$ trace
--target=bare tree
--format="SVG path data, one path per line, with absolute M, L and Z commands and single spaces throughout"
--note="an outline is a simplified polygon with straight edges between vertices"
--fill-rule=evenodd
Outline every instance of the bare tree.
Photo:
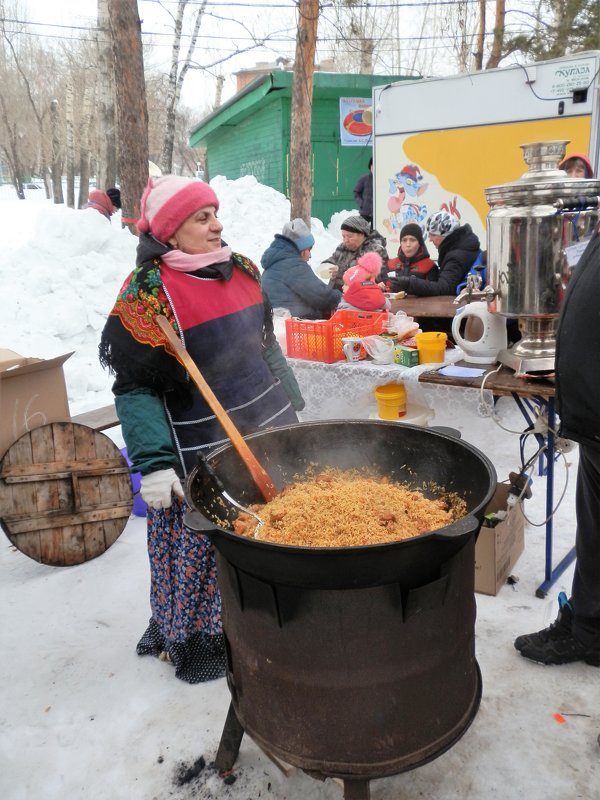
M 476 50 L 473 55 L 474 59 L 474 66 L 475 70 L 483 70 L 483 58 L 485 43 L 486 10 L 486 0 L 478 0 L 479 10 L 479 20 Z
M 300 0 L 298 7 L 299 20 L 297 34 L 294 71 L 292 85 L 291 125 L 290 148 L 291 172 L 291 218 L 301 217 L 310 227 L 312 190 L 311 169 L 311 128 L 314 63 L 319 11 L 319 0 Z
M 201 21 L 205 10 L 207 0 L 203 0 L 200 6 L 195 12 L 193 30 L 185 59 L 180 63 L 181 40 L 185 10 L 189 0 L 178 0 L 171 57 L 171 64 L 168 82 L 166 113 L 166 124 L 160 166 L 163 173 L 171 173 L 172 167 L 173 153 L 177 111 L 183 83 L 190 66 L 191 61 L 195 48 Z
M 37 76 L 41 65 L 43 75 L 54 72 L 48 63 L 40 63 L 41 57 L 34 70 L 33 65 L 27 63 L 27 58 L 17 47 L 13 39 L 19 38 L 16 35 L 8 32 L 5 23 L 6 19 L 4 15 L 0 20 L 1 29 L 4 42 L 10 54 L 21 84 L 23 88 L 24 98 L 33 113 L 38 130 L 41 155 L 41 164 L 47 189 L 48 145 L 48 136 L 45 127 L 45 120 L 50 108 L 49 103 L 45 101 L 43 94 L 37 91 L 34 85 L 34 76 Z
M 141 36 L 141 27 L 136 0 L 108 0 L 108 7 L 114 63 L 119 65 L 119 69 L 115 71 L 116 81 L 117 115 L 120 147 L 119 152 L 119 169 L 123 215 L 124 220 L 139 219 L 140 201 L 148 179 L 148 122 Z M 125 52 L 128 58 L 122 58 Z
M 49 105 L 50 109 L 51 145 L 51 168 L 53 195 L 54 204 L 62 204 L 64 200 L 62 186 L 62 178 L 61 141 L 59 135 L 59 119 L 58 115 L 59 107 L 58 99 L 52 99 Z
M 97 70 L 98 86 L 97 106 L 98 134 L 97 183 L 99 188 L 107 188 L 116 184 L 117 180 L 117 154 L 114 65 L 112 54 L 112 43 L 110 33 L 108 9 L 108 0 L 98 0 L 98 19 L 97 50 L 98 66 Z
M 225 77 L 222 73 L 217 76 L 216 80 L 216 84 L 215 99 L 213 109 L 219 108 L 221 104 L 222 92 L 225 81 Z
M 4 94 L 0 92 L 0 107 L 2 122 L 6 132 L 6 136 L 0 145 L 0 149 L 8 165 L 15 190 L 19 199 L 25 199 L 23 183 L 23 171 L 19 143 L 19 136 L 16 123 L 12 122 L 9 117 L 7 105 Z
M 495 20 L 491 52 L 486 64 L 486 69 L 494 68 L 498 66 L 503 56 L 503 52 L 505 25 L 505 0 L 496 0 L 496 5 Z
M 68 76 L 65 91 L 65 121 L 66 131 L 65 135 L 66 163 L 66 177 L 67 205 L 71 208 L 75 208 L 75 136 L 74 132 L 75 124 L 75 109 L 73 81 L 72 76 Z
M 323 21 L 327 27 L 333 28 L 335 39 L 335 59 L 337 67 L 343 71 L 371 74 L 378 59 L 384 38 L 396 39 L 394 27 L 398 17 L 398 8 L 390 8 L 393 4 L 385 3 L 382 8 L 375 3 L 362 0 L 334 0 L 331 10 L 323 11 Z
M 79 118 L 78 132 L 79 158 L 79 185 L 78 208 L 82 208 L 88 200 L 90 175 L 91 155 L 92 147 L 91 143 L 95 124 L 94 108 L 95 104 L 95 83 L 84 83 L 82 98 L 82 112 Z

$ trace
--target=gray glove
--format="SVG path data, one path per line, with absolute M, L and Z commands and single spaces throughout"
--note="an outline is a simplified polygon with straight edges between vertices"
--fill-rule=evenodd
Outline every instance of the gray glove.
M 141 477 L 140 488 L 140 495 L 149 507 L 158 509 L 172 506 L 172 493 L 183 500 L 184 494 L 181 482 L 173 468 L 169 468 L 150 473 Z

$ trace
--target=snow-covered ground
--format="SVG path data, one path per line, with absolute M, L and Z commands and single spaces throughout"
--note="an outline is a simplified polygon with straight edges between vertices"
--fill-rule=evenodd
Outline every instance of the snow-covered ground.
M 143 518 L 132 517 L 116 543 L 98 559 L 72 568 L 53 568 L 38 564 L 0 539 L 1 676 L 0 687 L 0 797 L 7 800 L 80 800 L 230 798 L 237 800 L 335 800 L 342 797 L 341 787 L 332 781 L 321 783 L 300 772 L 286 778 L 246 736 L 243 741 L 232 784 L 227 785 L 207 766 L 189 781 L 183 773 L 203 756 L 208 766 L 215 755 L 230 698 L 225 679 L 193 687 L 176 679 L 169 664 L 135 655 L 135 644 L 147 624 L 149 580 Z M 521 800 L 597 800 L 600 796 L 600 672 L 590 666 L 541 667 L 518 656 L 511 643 L 516 635 L 543 627 L 556 616 L 558 591 L 570 591 L 572 566 L 559 578 L 544 600 L 534 594 L 544 575 L 546 478 L 533 474 L 533 497 L 526 505 L 526 549 L 512 572 L 517 582 L 503 587 L 497 597 L 477 595 L 476 651 L 483 677 L 483 698 L 478 714 L 463 738 L 445 754 L 417 770 L 370 783 L 372 800 L 396 800 L 421 797 L 430 800 Z M 117 291 L 134 262 L 136 240 L 113 219 L 112 225 L 94 211 L 73 211 L 46 201 L 41 191 L 29 190 L 25 201 L 16 200 L 11 187 L 0 187 L 0 207 L 5 251 L 0 270 L 5 299 L 0 345 L 32 357 L 76 351 L 64 365 L 72 414 L 110 403 L 110 378 L 96 363 L 98 336 Z M 510 399 L 501 399 L 497 411 L 502 427 L 479 413 L 476 393 L 430 389 L 426 397 L 435 410 L 435 424 L 452 426 L 491 458 L 502 481 L 519 466 L 519 433 L 526 424 Z M 289 203 L 280 194 L 245 177 L 233 182 L 217 177 L 211 182 L 220 198 L 225 240 L 256 261 L 289 216 Z M 555 500 L 567 489 L 554 518 L 554 562 L 567 553 L 574 541 L 574 491 L 577 449 L 556 461 Z M 326 231 L 315 219 L 314 267 L 337 246 L 341 214 Z

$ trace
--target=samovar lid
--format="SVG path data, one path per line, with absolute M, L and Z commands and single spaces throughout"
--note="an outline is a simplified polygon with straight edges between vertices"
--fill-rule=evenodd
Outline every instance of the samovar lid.
M 551 203 L 558 197 L 567 197 L 599 193 L 600 182 L 595 179 L 588 180 L 570 177 L 559 166 L 565 156 L 568 140 L 552 140 L 522 144 L 523 158 L 529 169 L 515 181 L 489 187 L 485 191 L 486 199 L 490 206 L 501 205 L 529 205 L 543 203 Z

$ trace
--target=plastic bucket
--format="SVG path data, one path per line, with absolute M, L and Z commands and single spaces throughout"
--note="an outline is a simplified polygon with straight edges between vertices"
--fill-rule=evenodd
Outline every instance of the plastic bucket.
M 430 363 L 441 363 L 444 361 L 447 336 L 445 332 L 424 332 L 415 334 L 415 337 L 419 359 L 419 364 Z
M 386 420 L 396 420 L 406 414 L 406 390 L 404 384 L 387 384 L 375 388 L 375 395 L 378 405 L 378 413 L 380 418 Z

